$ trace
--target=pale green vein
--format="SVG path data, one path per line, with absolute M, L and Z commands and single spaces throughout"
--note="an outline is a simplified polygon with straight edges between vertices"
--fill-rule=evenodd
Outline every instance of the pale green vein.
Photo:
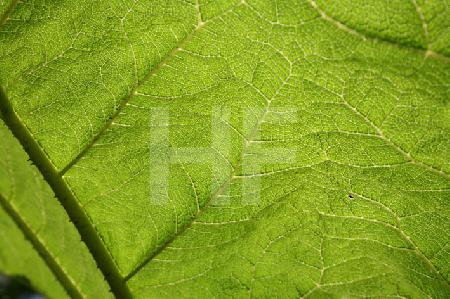
M 263 110 L 261 115 L 249 135 L 245 140 L 241 155 L 235 166 L 232 166 L 231 171 L 227 179 L 210 198 L 208 198 L 204 206 L 198 209 L 196 214 L 194 214 L 188 222 L 175 234 L 170 238 L 159 248 L 155 252 L 154 248 L 148 253 L 148 257 L 129 274 L 125 278 L 127 281 L 135 275 L 146 265 L 152 261 L 154 257 L 155 257 L 170 245 L 177 237 L 181 235 L 196 222 L 196 221 L 208 208 L 215 199 L 228 189 L 233 180 L 242 178 L 240 176 L 236 176 L 236 172 L 239 168 L 244 160 L 244 155 L 250 145 L 254 142 L 260 128 L 269 112 L 273 100 L 277 97 L 279 93 L 291 78 L 292 74 L 292 62 L 290 62 L 290 71 L 287 77 L 276 91 L 271 98 L 269 98 L 251 83 L 246 82 L 250 87 L 255 89 L 266 101 L 266 105 Z
M 330 16 L 323 11 L 317 4 L 315 0 L 308 0 L 308 3 L 320 14 L 321 18 L 334 25 L 339 29 L 351 34 L 360 38 L 364 41 L 369 40 L 380 42 L 384 42 L 400 48 L 408 49 L 420 52 L 423 56 L 428 57 L 437 58 L 445 61 L 446 62 L 450 62 L 450 57 L 444 54 L 438 53 L 429 49 L 407 45 L 392 41 L 392 40 L 373 36 L 363 33 L 352 28 Z
M 383 131 L 377 126 L 366 116 L 360 112 L 357 108 L 353 106 L 347 101 L 343 98 L 344 105 L 360 117 L 369 125 L 376 131 L 380 138 L 397 151 L 404 156 L 407 161 L 420 167 L 428 171 L 432 172 L 441 176 L 445 178 L 450 179 L 450 175 L 442 170 L 438 169 L 435 167 L 418 160 L 411 156 L 411 154 L 404 150 L 399 145 L 395 143 L 383 133 Z
M 357 196 L 365 200 L 375 204 L 382 207 L 386 211 L 394 217 L 396 221 L 396 229 L 399 233 L 404 241 L 408 244 L 413 248 L 414 252 L 427 266 L 430 270 L 434 273 L 445 283 L 446 287 L 450 290 L 450 285 L 448 281 L 442 276 L 442 274 L 434 265 L 430 260 L 419 248 L 412 240 L 404 231 L 401 227 L 401 220 L 399 216 L 391 209 L 382 203 L 372 199 L 360 194 L 352 192 Z
M 200 17 L 198 17 L 199 23 L 195 26 L 194 30 L 189 33 L 179 40 L 177 44 L 173 48 L 170 52 L 169 52 L 160 60 L 158 64 L 147 73 L 142 80 L 138 82 L 122 100 L 112 116 L 110 116 L 108 120 L 102 128 L 78 155 L 61 170 L 60 175 L 62 176 L 78 162 L 97 142 L 105 133 L 111 126 L 116 118 L 120 115 L 121 111 L 126 107 L 127 103 L 137 94 L 137 90 L 163 67 L 169 61 L 181 50 L 184 45 L 192 39 L 196 32 L 198 32 L 207 22 L 202 22 Z
M 122 100 L 117 108 L 102 128 L 74 159 L 70 162 L 60 171 L 60 175 L 62 176 L 70 169 L 90 150 L 112 125 L 115 119 L 119 116 L 121 112 L 135 95 L 142 95 L 137 90 L 163 67 L 180 51 L 183 50 L 183 46 L 191 40 L 195 35 L 199 31 L 205 26 L 215 20 L 220 18 L 221 16 L 230 12 L 238 6 L 246 3 L 242 0 L 241 2 L 218 15 L 205 21 L 203 21 L 200 10 L 200 5 L 197 0 L 195 7 L 197 12 L 197 23 L 192 31 L 179 40 L 172 50 L 165 55 L 154 68 L 153 68 L 144 76 L 142 80 L 138 82 Z
M 13 0 L 10 4 L 7 9 L 2 16 L 0 20 L 0 26 L 4 25 L 7 22 L 11 15 L 14 11 L 17 5 L 21 0 Z

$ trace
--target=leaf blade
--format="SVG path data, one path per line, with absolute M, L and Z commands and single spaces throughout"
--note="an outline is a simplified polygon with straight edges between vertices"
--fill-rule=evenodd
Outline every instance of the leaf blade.
M 277 295 L 284 288 L 286 297 L 366 294 L 445 297 L 448 293 L 448 261 L 447 244 L 449 159 L 448 152 L 448 60 L 446 56 L 446 35 L 437 34 L 446 24 L 442 22 L 430 29 L 425 45 L 416 17 L 428 20 L 436 8 L 417 2 L 399 4 L 409 14 L 401 15 L 406 21 L 391 26 L 386 34 L 383 25 L 368 19 L 365 29 L 359 25 L 366 14 L 324 5 L 324 1 L 307 1 L 279 3 L 275 1 L 221 1 L 207 4 L 192 2 L 170 3 L 181 12 L 174 17 L 162 2 L 154 5 L 163 23 L 137 22 L 134 16 L 151 9 L 144 4 L 111 6 L 110 12 L 101 3 L 94 18 L 101 29 L 111 28 L 102 23 L 113 12 L 127 12 L 112 23 L 124 36 L 106 35 L 116 47 L 111 53 L 94 43 L 88 53 L 101 53 L 86 65 L 93 66 L 107 53 L 125 58 L 117 64 L 124 68 L 123 82 L 116 77 L 123 73 L 109 68 L 105 89 L 118 84 L 109 97 L 89 90 L 84 95 L 78 81 L 92 80 L 93 70 L 71 69 L 72 62 L 48 62 L 55 67 L 76 75 L 75 84 L 55 76 L 56 72 L 45 63 L 38 77 L 7 88 L 14 107 L 39 140 L 64 177 L 59 183 L 77 195 L 75 200 L 87 214 L 116 263 L 117 270 L 137 296 L 214 295 L 260 296 Z M 45 97 L 55 91 L 63 97 L 56 110 Z M 88 124 L 67 124 L 67 111 L 86 120 Z M 55 115 L 63 110 L 62 122 L 38 122 L 45 115 Z M 148 53 L 141 43 L 149 40 L 165 51 Z M 71 90 L 65 96 L 52 80 L 66 83 Z M 39 90 L 32 105 L 24 101 L 28 91 Z M 166 191 L 168 202 L 161 205 L 151 200 Z M 174 34 L 175 39 L 156 35 L 159 27 Z M 277 247 L 278 254 L 259 251 L 261 246 Z M 70 135 L 63 148 L 53 137 Z M 342 256 L 333 253 L 333 247 L 344 247 Z M 389 12 L 382 16 L 394 21 L 397 14 Z M 99 102 L 88 108 L 88 96 Z M 273 239 L 267 241 L 265 228 L 271 230 Z M 402 37 L 402 27 L 415 28 Z M 84 100 L 74 104 L 69 100 L 78 96 Z M 424 215 L 432 215 L 434 220 L 428 225 Z M 376 284 L 388 284 L 384 290 L 376 290 Z M 351 246 L 360 257 L 352 260 Z M 13 45 L 21 40 L 4 38 Z M 311 202 L 308 196 L 319 198 L 319 203 Z M 303 245 L 300 235 L 312 244 Z M 230 231 L 218 227 L 232 224 Z M 68 148 L 63 155 L 55 151 Z M 66 44 L 70 35 L 60 39 Z M 203 240 L 204 234 L 215 238 Z M 56 27 L 68 21 L 63 18 Z M 239 235 L 239 243 L 231 237 Z M 197 285 L 203 289 L 190 290 Z
M 2 160 L 0 170 L 1 181 L 0 188 L 0 201 L 5 220 L 2 231 L 5 235 L 5 243 L 10 245 L 3 247 L 0 253 L 3 262 L 1 268 L 9 274 L 21 274 L 27 277 L 49 296 L 56 298 L 66 296 L 65 291 L 73 298 L 85 298 L 93 296 L 110 297 L 109 290 L 87 249 L 80 241 L 78 233 L 55 198 L 50 188 L 42 178 L 35 167 L 29 164 L 27 155 L 1 120 L 0 127 Z M 13 265 L 23 258 L 24 262 L 27 256 L 33 257 L 35 261 L 22 264 L 22 269 Z M 34 275 L 33 267 L 44 268 L 40 274 Z M 21 245 L 12 237 L 15 235 L 24 238 Z M 56 277 L 59 282 L 51 282 L 51 277 Z M 15 254 L 7 254 L 12 250 Z

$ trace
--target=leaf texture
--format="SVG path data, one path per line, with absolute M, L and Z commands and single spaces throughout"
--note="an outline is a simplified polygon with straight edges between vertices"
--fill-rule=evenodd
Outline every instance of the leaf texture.
M 112 272 L 124 285 L 108 282 L 135 298 L 270 297 L 369 297 L 446 298 L 450 296 L 449 218 L 450 214 L 450 57 L 450 11 L 445 1 L 343 1 L 309 0 L 299 1 L 229 0 L 207 1 L 61 1 L 54 3 L 34 0 L 0 5 L 3 13 L 0 37 L 0 83 L 5 93 L 0 104 L 5 121 L 22 144 L 35 144 L 27 150 L 58 197 L 67 198 L 66 211 L 76 205 L 77 213 L 67 212 L 73 218 L 83 214 L 90 235 L 86 243 L 104 274 Z
M 42 292 L 53 298 L 63 298 L 69 295 L 74 298 L 110 298 L 109 289 L 87 248 L 81 241 L 78 233 L 62 207 L 58 202 L 50 188 L 36 169 L 29 161 L 28 157 L 21 146 L 0 119 L 0 152 L 2 158 L 0 162 L 0 197 L 1 229 L 0 270 L 6 274 L 23 275 L 28 278 L 32 284 Z

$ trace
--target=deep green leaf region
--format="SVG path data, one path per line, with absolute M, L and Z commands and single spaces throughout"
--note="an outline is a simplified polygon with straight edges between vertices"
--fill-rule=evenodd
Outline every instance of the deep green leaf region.
M 34 288 L 50 298 L 274 298 L 390 298 L 450 298 L 450 9 L 446 1 L 402 0 L 383 1 L 265 0 L 37 1 L 0 0 L 0 274 L 26 276 Z

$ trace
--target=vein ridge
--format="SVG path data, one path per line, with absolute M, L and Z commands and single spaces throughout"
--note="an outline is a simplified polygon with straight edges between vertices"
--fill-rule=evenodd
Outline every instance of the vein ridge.
M 182 47 L 190 41 L 196 33 L 209 23 L 222 17 L 222 15 L 229 13 L 237 7 L 246 3 L 245 0 L 241 0 L 237 5 L 233 6 L 219 15 L 213 17 L 207 20 L 203 20 L 201 12 L 201 6 L 199 0 L 196 0 L 195 6 L 197 23 L 192 31 L 179 40 L 177 44 L 159 61 L 160 62 L 146 74 L 141 81 L 137 83 L 121 101 L 118 107 L 98 133 L 94 137 L 89 144 L 87 144 L 79 154 L 60 171 L 60 175 L 62 176 L 78 162 L 94 145 L 104 134 L 114 121 L 120 114 L 120 113 L 127 104 L 134 96 L 138 94 L 137 89 L 140 87 L 154 75 L 172 58 L 180 51 L 182 50 Z
M 327 14 L 318 6 L 315 0 L 307 0 L 310 5 L 318 12 L 322 19 L 334 25 L 341 30 L 358 37 L 365 41 L 369 40 L 383 42 L 390 44 L 399 48 L 414 50 L 419 52 L 423 54 L 425 58 L 429 57 L 438 58 L 446 62 L 450 62 L 450 56 L 440 53 L 434 51 L 430 49 L 400 43 L 393 41 L 389 39 L 379 37 L 368 34 L 363 33 L 353 28 L 352 28 Z
M 410 153 L 406 151 L 401 147 L 385 135 L 381 129 L 377 126 L 366 116 L 359 111 L 359 110 L 343 98 L 343 104 L 360 117 L 369 125 L 374 129 L 379 137 L 403 156 L 409 162 L 422 168 L 426 170 L 437 174 L 445 178 L 450 179 L 450 174 L 431 165 L 416 159 L 412 157 Z
M 289 74 L 283 81 L 274 93 L 271 98 L 269 98 L 250 82 L 244 82 L 252 88 L 256 89 L 261 96 L 266 100 L 266 105 L 263 109 L 261 117 L 260 117 L 250 133 L 248 138 L 246 138 L 239 160 L 230 172 L 228 179 L 219 187 L 217 191 L 210 196 L 202 207 L 200 207 L 196 214 L 191 217 L 185 225 L 170 238 L 164 242 L 162 246 L 153 252 L 150 252 L 148 257 L 130 273 L 125 277 L 125 281 L 127 281 L 135 275 L 144 267 L 149 263 L 160 253 L 170 245 L 177 237 L 181 235 L 194 224 L 201 214 L 204 213 L 214 200 L 226 190 L 231 181 L 238 178 L 235 174 L 236 171 L 243 161 L 244 156 L 248 146 L 253 142 L 257 135 L 257 133 L 263 123 L 265 118 L 270 111 L 270 109 L 273 99 L 277 97 L 280 91 L 285 86 L 292 76 L 292 71 L 293 63 L 290 61 L 290 67 Z
M 102 272 L 114 295 L 119 298 L 132 298 L 128 288 L 123 282 L 122 276 L 111 254 L 93 225 L 92 221 L 79 204 L 79 202 L 62 177 L 58 173 L 54 165 L 42 148 L 34 138 L 32 134 L 16 114 L 10 102 L 7 98 L 2 89 L 0 87 L 0 110 L 3 116 L 3 120 L 14 136 L 21 144 L 25 151 L 41 173 L 44 179 L 52 189 L 56 197 L 64 208 L 80 235 L 82 240 L 86 245 L 98 267 Z
M 445 282 L 448 289 L 450 289 L 450 285 L 449 283 L 431 261 L 419 248 L 412 240 L 404 231 L 401 227 L 401 219 L 392 209 L 388 207 L 384 204 L 364 195 L 352 192 L 356 195 L 364 199 L 382 207 L 386 211 L 392 215 L 395 219 L 396 223 L 395 228 L 400 234 L 403 240 L 407 243 L 412 247 L 415 254 L 424 261 L 432 272 L 435 272 L 440 279 Z
M 121 101 L 118 107 L 113 114 L 102 128 L 79 154 L 60 171 L 60 175 L 62 176 L 78 162 L 93 146 L 105 133 L 111 126 L 114 121 L 120 114 L 120 113 L 131 99 L 137 94 L 137 89 L 143 85 L 146 82 L 154 75 L 173 57 L 181 50 L 184 45 L 190 41 L 197 31 L 201 29 L 204 26 L 205 22 L 199 22 L 199 23 L 194 29 L 194 30 L 187 34 L 184 38 L 180 39 L 173 49 L 164 56 L 157 65 L 148 72 L 141 81 L 137 83 Z
M 10 4 L 9 6 L 2 16 L 1 15 L 0 22 L 0 26 L 2 26 L 6 23 L 13 12 L 14 12 L 17 5 L 21 0 L 13 0 Z

